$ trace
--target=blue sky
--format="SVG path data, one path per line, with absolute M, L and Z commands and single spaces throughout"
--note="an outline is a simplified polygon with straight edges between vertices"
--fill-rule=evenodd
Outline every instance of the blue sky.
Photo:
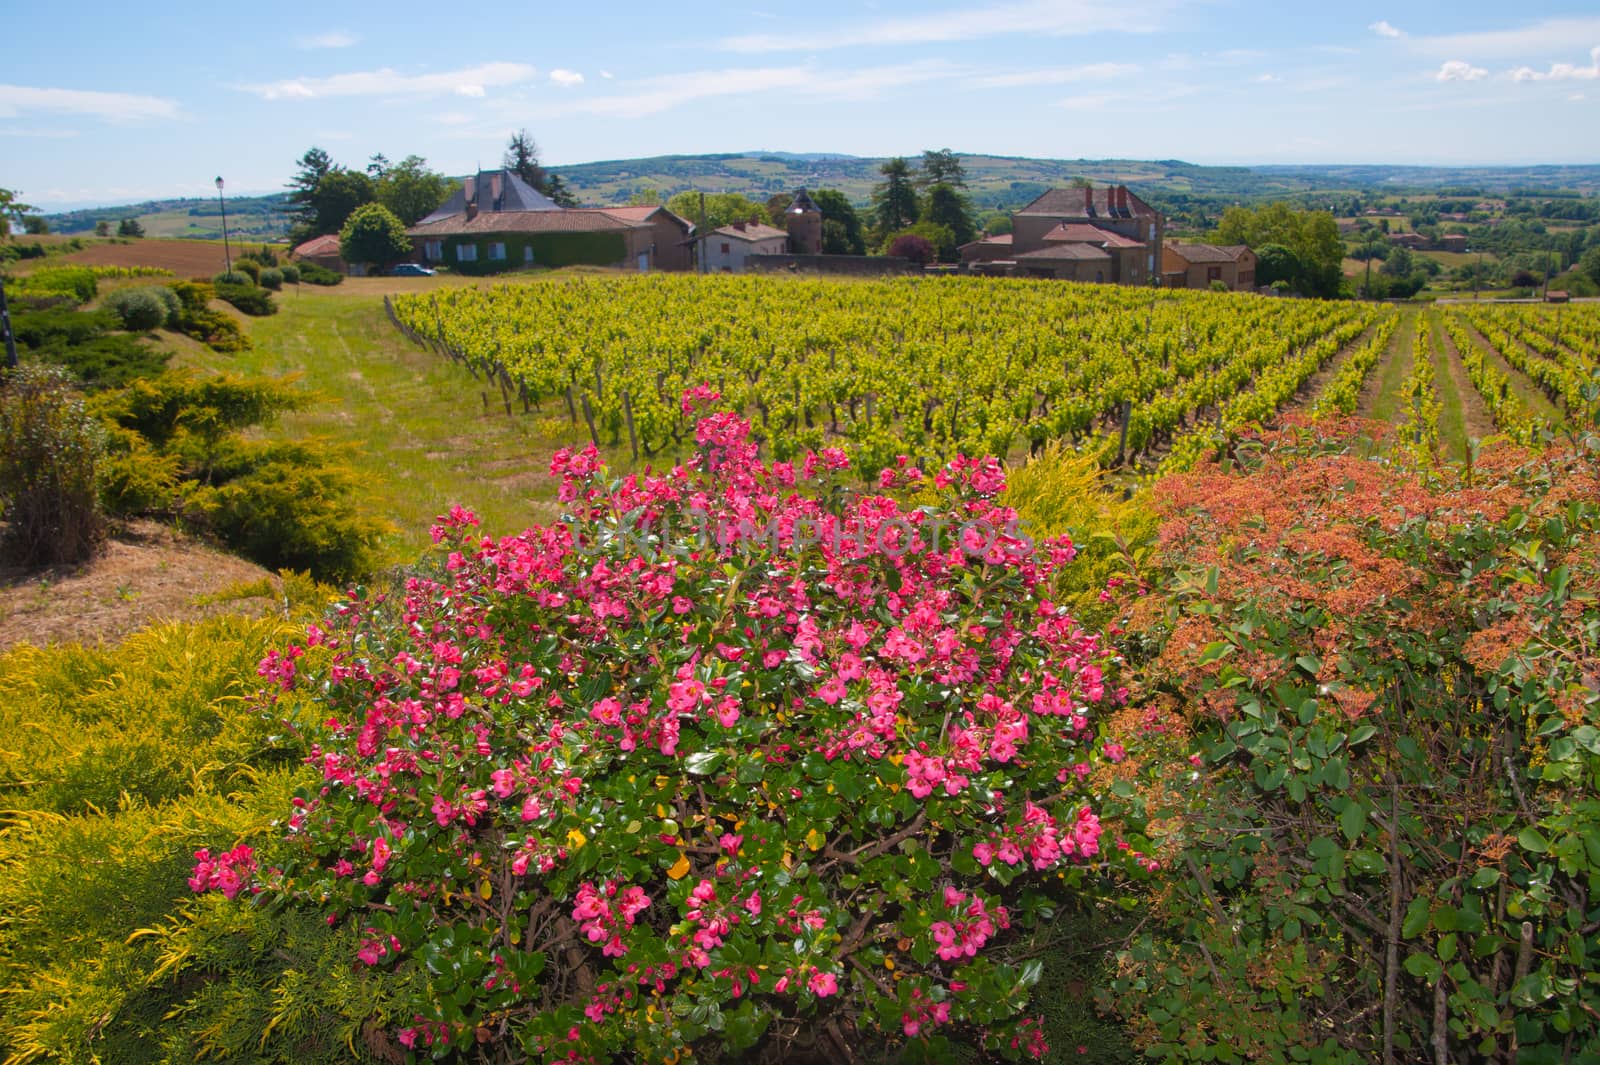
M 42 208 L 210 193 L 219 173 L 238 194 L 280 189 L 311 144 L 356 167 L 380 150 L 392 159 L 416 152 L 451 174 L 496 164 L 510 130 L 529 128 L 549 165 L 659 154 L 763 149 L 884 155 L 948 146 L 960 151 L 1069 158 L 1180 158 L 1199 163 L 1600 163 L 1600 12 L 1592 1 L 1518 5 L 1501 2 L 1281 4 L 1247 0 L 887 0 L 771 6 L 763 0 L 701 4 L 253 4 L 72 4 L 8 5 L 0 78 L 0 183 Z

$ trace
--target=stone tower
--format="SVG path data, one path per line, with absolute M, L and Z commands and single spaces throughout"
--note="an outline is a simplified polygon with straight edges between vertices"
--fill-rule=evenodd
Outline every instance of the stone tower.
M 790 250 L 796 254 L 814 255 L 822 252 L 823 214 L 804 188 L 800 189 L 785 213 L 785 228 L 789 236 Z

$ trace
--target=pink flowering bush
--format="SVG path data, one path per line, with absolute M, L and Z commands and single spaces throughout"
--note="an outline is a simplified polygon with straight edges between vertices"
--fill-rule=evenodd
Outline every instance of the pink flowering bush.
M 262 664 L 276 690 L 316 693 L 316 720 L 297 720 L 322 780 L 296 797 L 284 834 L 248 887 L 262 905 L 309 906 L 361 930 L 353 966 L 417 986 L 411 1022 L 391 1034 L 415 1055 L 475 1054 L 542 1061 L 670 1060 L 677 1052 L 769 1060 L 876 1060 L 896 1046 L 938 1060 L 957 1042 L 1003 1059 L 1040 1057 L 1046 1048 L 1029 1000 L 1056 908 L 1089 876 L 1135 865 L 1144 841 L 1103 839 L 1089 770 L 1101 764 L 1100 711 L 1123 698 L 1109 683 L 1110 651 L 1044 595 L 1052 573 L 1075 554 L 1066 540 L 1029 544 L 997 497 L 1004 483 L 996 461 L 960 459 L 931 477 L 902 462 L 884 486 L 933 484 L 938 504 L 909 510 L 885 495 L 851 493 L 843 454 L 829 450 L 794 464 L 760 462 L 743 420 L 714 412 L 699 420 L 697 458 L 667 473 L 612 479 L 593 451 L 556 455 L 565 518 L 500 540 L 482 536 L 472 515 L 457 509 L 435 529 L 439 563 L 386 593 L 353 594 L 298 647 Z

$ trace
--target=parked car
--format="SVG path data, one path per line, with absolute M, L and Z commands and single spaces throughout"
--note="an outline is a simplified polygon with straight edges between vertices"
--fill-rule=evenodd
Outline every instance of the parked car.
M 435 271 L 416 263 L 401 263 L 391 268 L 389 272 L 391 276 L 399 277 L 408 276 L 418 277 L 423 276 L 434 276 Z

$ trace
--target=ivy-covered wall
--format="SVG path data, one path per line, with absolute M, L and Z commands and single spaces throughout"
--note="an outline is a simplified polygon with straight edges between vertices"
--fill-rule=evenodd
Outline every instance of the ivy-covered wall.
M 627 256 L 626 242 L 620 233 L 563 233 L 505 234 L 445 238 L 443 264 L 462 274 L 477 276 L 524 268 L 529 265 L 551 267 L 578 265 L 610 266 L 623 261 Z M 458 262 L 457 247 L 474 243 L 477 247 L 477 261 Z M 503 241 L 506 246 L 506 259 L 489 260 L 489 244 Z M 528 263 L 525 251 L 530 246 L 533 250 L 533 261 Z

